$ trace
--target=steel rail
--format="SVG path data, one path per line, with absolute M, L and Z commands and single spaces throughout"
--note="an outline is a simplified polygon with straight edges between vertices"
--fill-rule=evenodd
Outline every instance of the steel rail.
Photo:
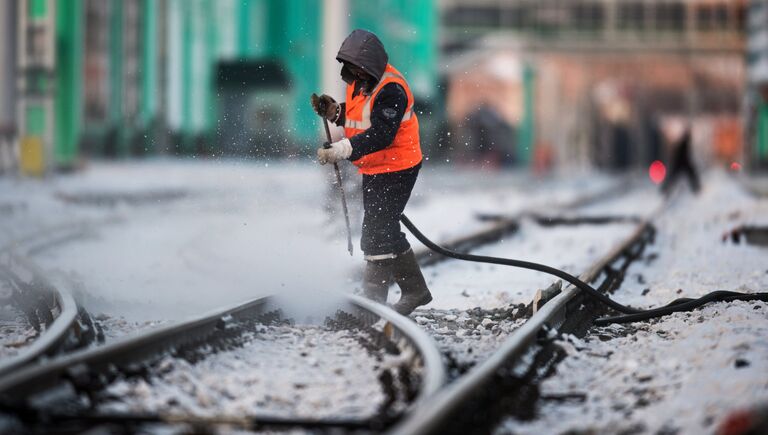
M 585 295 L 573 285 L 569 285 L 559 294 L 540 308 L 533 316 L 510 336 L 493 355 L 453 383 L 444 388 L 428 402 L 416 408 L 409 416 L 398 423 L 389 433 L 394 434 L 433 434 L 460 433 L 462 427 L 457 424 L 457 416 L 461 416 L 464 407 L 487 389 L 491 389 L 501 374 L 509 372 L 514 366 L 533 362 L 535 355 L 537 341 L 551 329 L 559 329 L 568 320 L 572 321 L 580 318 L 585 321 L 591 318 L 590 311 L 584 308 L 588 301 Z M 585 282 L 592 282 L 607 268 L 635 246 L 644 241 L 653 231 L 652 221 L 667 205 L 666 201 L 639 222 L 633 233 L 595 263 L 578 278 Z
M 249 320 L 272 311 L 280 306 L 273 296 L 268 296 L 214 311 L 191 320 L 157 328 L 143 334 L 122 339 L 110 344 L 61 356 L 46 363 L 24 368 L 10 376 L 0 379 L 0 400 L 7 409 L 16 409 L 56 395 L 56 391 L 77 391 L 81 386 L 98 385 L 105 379 L 122 372 L 135 372 L 181 346 L 206 344 L 206 338 L 217 332 L 223 331 L 235 322 Z M 402 354 L 410 356 L 407 361 L 410 366 L 419 369 L 420 382 L 405 414 L 416 406 L 427 402 L 443 385 L 446 377 L 440 354 L 432 339 L 414 323 L 385 306 L 374 303 L 358 296 L 342 294 L 342 311 L 388 321 L 389 340 L 402 350 L 413 349 Z M 204 421 L 193 416 L 175 415 L 167 418 L 176 421 Z M 274 418 L 240 416 L 242 421 L 275 422 Z M 163 421 L 163 417 L 126 415 L 124 422 L 145 418 L 148 422 L 154 418 Z M 314 427 L 333 425 L 333 421 L 308 421 L 303 422 Z M 71 416 L 73 420 L 89 420 L 88 414 Z M 290 425 L 291 419 L 285 419 L 281 425 Z M 216 424 L 217 418 L 212 418 L 209 422 Z M 99 414 L 94 414 L 93 419 L 99 420 Z M 296 419 L 296 425 L 301 425 L 302 420 Z M 117 414 L 112 416 L 120 421 Z
M 15 371 L 44 357 L 55 355 L 67 342 L 73 329 L 76 325 L 79 309 L 71 293 L 60 288 L 56 288 L 54 299 L 59 310 L 59 314 L 40 336 L 36 338 L 32 344 L 23 348 L 20 353 L 7 359 L 0 360 L 0 384 L 5 377 L 13 376 Z
M 122 370 L 133 364 L 140 363 L 164 353 L 174 348 L 203 338 L 218 329 L 226 326 L 227 316 L 236 319 L 244 316 L 260 314 L 269 298 L 258 298 L 235 306 L 217 310 L 192 320 L 154 329 L 144 334 L 126 337 L 106 345 L 68 354 L 39 365 L 26 368 L 9 377 L 0 379 L 0 398 L 6 399 L 30 396 L 60 384 L 72 381 L 75 374 L 83 381 L 82 376 L 96 375 Z
M 425 369 L 423 377 L 421 390 L 414 402 L 415 407 L 426 402 L 445 385 L 446 377 L 441 354 L 434 341 L 426 332 L 415 323 L 385 305 L 376 303 L 362 297 L 354 295 L 348 295 L 349 300 L 361 309 L 373 313 L 393 325 L 394 329 L 393 339 L 407 340 L 414 348 L 418 349 L 422 364 Z
M 45 329 L 31 344 L 20 349 L 18 354 L 0 361 L 0 380 L 13 374 L 17 370 L 45 357 L 51 357 L 59 353 L 78 346 L 83 330 L 78 321 L 83 313 L 70 291 L 50 283 L 39 268 L 27 257 L 16 254 L 12 251 L 20 249 L 18 244 L 11 248 L 10 245 L 0 249 L 0 253 L 5 252 L 6 256 L 14 262 L 20 264 L 33 274 L 35 280 L 52 292 L 53 306 L 48 306 L 43 302 L 39 310 L 52 312 L 57 309 L 58 313 L 51 323 L 45 325 Z M 20 283 L 18 278 L 9 267 L 6 278 L 16 286 L 21 287 L 17 291 L 27 293 L 21 297 L 27 296 L 34 297 L 33 293 L 41 290 L 36 288 L 26 288 L 27 284 Z M 39 247 L 35 244 L 29 244 L 25 250 L 27 255 Z M 35 302 L 40 306 L 43 299 L 37 298 Z M 91 323 L 85 327 L 92 327 Z

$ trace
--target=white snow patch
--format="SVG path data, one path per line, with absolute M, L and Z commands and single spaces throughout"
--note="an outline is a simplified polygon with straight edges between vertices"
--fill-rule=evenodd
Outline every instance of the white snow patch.
M 13 357 L 18 354 L 21 349 L 31 344 L 37 336 L 37 332 L 21 314 L 9 306 L 0 306 L 0 359 Z
M 626 326 L 615 325 L 596 329 L 558 366 L 556 375 L 543 381 L 541 396 L 583 395 L 585 401 L 546 401 L 538 411 L 538 418 L 531 422 L 508 420 L 497 429 L 497 433 L 531 434 L 576 432 L 599 433 L 674 433 L 688 434 L 711 433 L 729 412 L 768 400 L 768 304 L 761 302 L 715 303 L 690 313 L 677 313 L 652 322 Z
M 585 400 L 545 401 L 536 420 L 529 422 L 508 420 L 498 428 L 498 433 L 562 433 L 570 431 L 604 433 L 711 433 L 729 412 L 768 400 L 768 305 L 762 302 L 713 303 L 691 313 L 677 313 L 657 320 L 625 326 L 616 325 L 594 329 L 583 342 L 568 344 L 568 357 L 558 366 L 557 374 L 542 383 L 543 396 L 583 395 Z M 768 220 L 768 199 L 748 196 L 735 181 L 721 172 L 712 171 L 708 173 L 700 196 L 684 195 L 673 202 L 672 208 L 656 220 L 657 235 L 655 244 L 649 246 L 644 258 L 630 266 L 625 282 L 613 297 L 623 303 L 643 307 L 658 306 L 680 297 L 695 297 L 719 289 L 749 292 L 768 292 L 768 249 L 721 241 L 721 235 L 742 224 L 765 225 Z
M 117 381 L 108 387 L 107 393 L 113 399 L 101 405 L 104 411 L 161 412 L 181 413 L 202 416 L 224 415 L 237 417 L 260 415 L 316 418 L 339 417 L 369 417 L 375 414 L 385 399 L 378 377 L 383 364 L 360 345 L 354 331 L 334 331 L 312 326 L 263 326 L 242 348 L 215 353 L 194 364 L 178 358 L 167 358 L 161 363 L 157 373 L 146 381 L 140 378 Z
M 79 296 L 89 310 L 137 321 L 161 319 L 174 320 L 250 298 L 292 290 L 306 295 L 324 291 L 353 291 L 360 286 L 356 274 L 363 262 L 359 248 L 359 225 L 353 222 L 355 257 L 348 256 L 337 192 L 328 184 L 329 169 L 309 162 L 272 162 L 267 166 L 261 163 L 232 161 L 149 160 L 137 162 L 95 163 L 75 174 L 50 176 L 43 181 L 31 179 L 0 179 L 0 250 L 34 248 L 33 259 L 51 273 L 62 272 L 83 284 Z M 616 181 L 610 177 L 585 175 L 539 179 L 522 172 L 495 172 L 428 165 L 423 169 L 406 212 L 436 240 L 446 240 L 489 225 L 476 219 L 477 212 L 514 214 L 533 205 L 566 202 L 586 192 L 602 190 Z M 66 200 L 79 197 L 113 198 L 99 205 Z M 352 212 L 359 209 L 359 196 L 354 189 L 348 190 Z M 346 177 L 353 183 L 361 177 L 356 174 Z M 126 198 L 150 198 L 136 203 Z
M 481 247 L 473 251 L 472 254 L 518 259 L 540 263 L 561 269 L 577 276 L 630 235 L 636 224 L 629 223 L 544 227 L 525 221 L 518 232 L 495 244 Z M 507 266 L 450 260 L 424 270 L 426 280 L 435 299 L 426 308 L 470 308 L 475 307 L 494 308 L 521 303 L 527 304 L 531 302 L 536 290 L 549 287 L 557 278 L 543 273 Z
M 768 225 L 768 198 L 756 199 L 748 195 L 735 180 L 718 171 L 710 173 L 699 196 L 685 195 L 673 202 L 670 210 L 660 216 L 655 223 L 658 231 L 655 243 L 649 246 L 644 261 L 635 262 L 627 272 L 627 280 L 614 297 L 622 303 L 644 308 L 662 305 L 680 297 L 697 297 L 715 290 L 758 292 L 768 291 L 768 249 L 744 244 L 738 245 L 721 239 L 723 234 L 742 224 Z

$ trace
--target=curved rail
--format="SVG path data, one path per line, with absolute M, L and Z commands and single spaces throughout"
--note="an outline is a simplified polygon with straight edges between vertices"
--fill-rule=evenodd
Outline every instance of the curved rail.
M 0 379 L 0 402 L 7 411 L 25 413 L 31 408 L 42 413 L 47 405 L 40 405 L 59 391 L 89 391 L 99 388 L 121 373 L 135 373 L 179 348 L 204 346 L 226 335 L 238 321 L 248 321 L 270 315 L 281 304 L 272 296 L 252 300 L 187 321 L 155 329 L 141 335 L 124 338 L 113 343 L 59 357 L 47 363 L 22 369 L 11 376 Z M 344 304 L 339 311 L 356 317 L 356 325 L 369 325 L 381 318 L 386 321 L 385 334 L 400 350 L 407 350 L 409 368 L 417 371 L 419 381 L 406 412 L 424 403 L 440 389 L 446 377 L 439 352 L 429 336 L 414 324 L 391 309 L 354 295 L 339 295 Z M 249 417 L 204 419 L 200 421 L 194 417 L 137 415 L 125 418 L 131 421 L 193 421 L 197 424 L 246 423 Z M 346 423 L 324 420 L 313 421 L 252 417 L 251 425 L 272 423 L 281 426 L 302 426 L 327 427 Z M 390 424 L 392 420 L 385 422 L 376 422 L 371 426 Z M 366 427 L 361 422 L 352 422 L 355 427 Z M 95 414 L 94 419 L 106 418 Z M 97 420 L 85 418 L 92 423 Z
M 362 309 L 370 312 L 389 322 L 395 329 L 395 338 L 406 340 L 410 342 L 412 346 L 419 350 L 425 370 L 420 391 L 415 401 L 414 407 L 424 403 L 430 398 L 445 384 L 446 376 L 441 355 L 432 338 L 422 329 L 418 325 L 384 305 L 376 303 L 359 296 L 349 295 L 350 301 Z
M 12 254 L 9 258 L 32 275 L 32 280 L 26 283 L 8 266 L 0 266 L 0 272 L 11 285 L 30 322 L 41 333 L 31 344 L 22 348 L 19 354 L 0 361 L 0 379 L 10 376 L 17 370 L 45 357 L 51 357 L 59 353 L 78 348 L 94 340 L 96 335 L 89 316 L 79 306 L 70 292 L 49 282 L 38 268 L 27 258 Z
M 0 361 L 0 379 L 12 375 L 14 371 L 45 356 L 52 356 L 60 349 L 64 347 L 77 323 L 78 313 L 78 307 L 72 295 L 67 291 L 57 288 L 54 297 L 59 314 L 54 320 L 34 342 L 25 348 L 17 355 Z
M 435 434 L 460 433 L 471 425 L 472 413 L 464 408 L 471 402 L 487 403 L 494 390 L 504 383 L 509 374 L 520 371 L 520 365 L 528 368 L 536 363 L 537 356 L 544 353 L 544 346 L 541 342 L 550 330 L 556 329 L 560 332 L 569 332 L 586 327 L 595 311 L 603 308 L 593 304 L 576 286 L 570 285 L 540 308 L 529 320 L 513 333 L 493 355 L 461 378 L 441 391 L 433 399 L 419 407 L 391 430 L 392 434 Z M 655 231 L 651 223 L 653 218 L 665 207 L 665 203 L 647 217 L 641 220 L 633 233 L 610 252 L 595 263 L 578 278 L 585 282 L 592 282 L 605 272 L 607 288 L 613 279 L 608 272 L 611 265 L 623 257 L 636 255 L 653 236 Z M 544 365 L 552 364 L 552 355 L 543 356 Z
M 21 298 L 32 299 L 39 293 L 50 292 L 52 304 L 48 305 L 46 298 L 36 298 L 31 303 L 34 313 L 26 313 L 35 317 L 39 312 L 44 314 L 45 328 L 32 344 L 22 348 L 19 354 L 0 361 L 0 379 L 13 376 L 14 372 L 41 359 L 82 347 L 92 342 L 98 337 L 90 316 L 77 302 L 69 290 L 51 284 L 39 268 L 29 257 L 50 248 L 87 234 L 95 223 L 111 222 L 115 218 L 108 218 L 101 221 L 68 223 L 42 228 L 35 232 L 13 240 L 0 247 L 0 255 L 7 259 L 7 265 L 0 263 L 0 276 L 4 275 Z M 33 282 L 28 284 L 19 278 L 10 266 L 15 262 L 33 275 Z M 41 325 L 33 325 L 39 330 Z M 34 319 L 29 319 L 32 324 Z

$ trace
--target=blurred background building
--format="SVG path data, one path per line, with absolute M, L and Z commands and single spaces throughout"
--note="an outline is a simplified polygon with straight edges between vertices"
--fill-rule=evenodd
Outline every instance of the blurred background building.
M 322 90 L 322 75 L 335 67 L 335 51 L 351 27 L 365 27 L 377 33 L 387 45 L 392 62 L 406 71 L 423 108 L 436 96 L 437 44 L 437 12 L 431 0 L 372 2 L 361 0 L 113 0 L 0 0 L 1 44 L 0 130 L 4 141 L 15 141 L 24 172 L 39 173 L 52 168 L 74 168 L 83 157 L 120 157 L 159 154 L 216 156 L 221 155 L 261 157 L 294 155 L 318 140 L 318 120 L 308 104 L 310 93 Z M 326 21 L 339 28 L 332 32 L 323 32 Z
M 319 123 L 308 103 L 310 93 L 320 91 L 343 96 L 335 52 L 350 29 L 361 27 L 379 34 L 389 52 L 391 62 L 406 74 L 417 99 L 425 152 L 433 161 L 489 167 L 529 167 L 539 172 L 562 167 L 594 167 L 612 170 L 647 167 L 653 160 L 664 159 L 680 125 L 690 124 L 698 161 L 766 170 L 768 161 L 768 6 L 764 0 L 223 0 L 0 0 L 0 161 L 5 172 L 19 166 L 26 173 L 41 174 L 51 170 L 75 168 L 86 159 L 166 155 L 217 157 L 296 158 L 307 156 L 320 138 Z
M 732 0 L 540 0 L 446 0 L 442 2 L 443 25 L 442 50 L 449 66 L 448 116 L 455 127 L 474 123 L 479 105 L 487 107 L 516 131 L 513 160 L 531 163 L 537 168 L 568 163 L 618 169 L 644 165 L 663 157 L 677 123 L 691 123 L 698 156 L 730 163 L 742 157 L 741 105 L 745 79 L 743 62 L 747 1 Z M 458 136 L 455 148 L 468 142 L 464 136 Z
M 745 124 L 746 128 L 745 155 L 753 168 L 768 171 L 768 0 L 753 0 L 750 4 L 749 13 L 747 19 L 747 47 L 746 51 L 747 77 L 747 86 L 745 100 Z

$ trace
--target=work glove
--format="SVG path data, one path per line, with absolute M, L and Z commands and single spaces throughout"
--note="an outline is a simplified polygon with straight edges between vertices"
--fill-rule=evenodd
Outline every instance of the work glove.
M 334 163 L 349 158 L 352 152 L 352 146 L 349 139 L 345 138 L 333 143 L 326 142 L 317 152 L 318 162 L 322 165 L 329 163 Z
M 325 94 L 319 96 L 313 93 L 311 96 L 311 104 L 315 112 L 320 116 L 330 121 L 335 123 L 338 119 L 340 115 L 340 105 L 331 97 Z

